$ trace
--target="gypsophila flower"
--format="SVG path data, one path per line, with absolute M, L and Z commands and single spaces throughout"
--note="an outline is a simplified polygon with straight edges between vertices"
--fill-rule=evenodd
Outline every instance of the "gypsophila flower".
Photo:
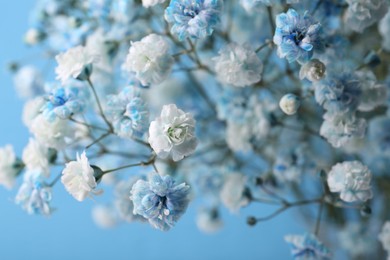
M 41 144 L 36 140 L 32 138 L 31 137 L 28 144 L 23 151 L 22 160 L 28 170 L 40 170 L 45 177 L 49 177 L 50 176 L 49 165 L 49 149 L 45 146 Z
M 130 138 L 134 136 L 142 137 L 142 136 L 147 130 L 149 126 L 149 113 L 147 105 L 143 99 L 140 95 L 140 92 L 136 90 L 134 86 L 125 88 L 117 95 L 113 95 L 108 98 L 107 105 L 107 114 L 110 118 L 112 122 L 114 127 L 115 133 L 124 138 Z
M 279 106 L 284 113 L 288 115 L 292 115 L 296 113 L 300 106 L 300 98 L 295 95 L 290 93 L 285 95 L 280 99 Z
M 247 180 L 247 176 L 240 173 L 231 173 L 226 177 L 225 182 L 220 193 L 221 202 L 233 213 L 237 213 L 241 207 L 247 206 L 250 201 L 250 199 L 245 195 Z
M 361 33 L 366 28 L 370 26 L 378 21 L 387 13 L 388 9 L 388 2 L 385 0 L 346 0 L 348 7 L 344 18 L 347 25 L 353 30 Z
M 45 99 L 41 96 L 39 96 L 26 102 L 24 106 L 23 111 L 22 120 L 26 127 L 30 128 L 32 123 L 37 116 L 41 113 L 41 109 L 44 105 L 45 103 Z
M 81 155 L 77 154 L 77 160 L 67 163 L 62 173 L 61 181 L 65 187 L 66 190 L 77 200 L 81 202 L 87 197 L 91 197 L 93 195 L 99 195 L 104 191 L 100 190 L 97 190 L 97 180 L 94 174 L 94 170 L 89 163 L 88 159 L 84 151 Z
M 41 114 L 34 119 L 29 128 L 32 133 L 33 133 L 35 137 L 40 143 L 45 145 L 50 148 L 57 149 L 61 149 L 67 146 L 69 142 L 73 139 L 74 135 L 73 130 L 67 121 L 56 118 L 53 122 L 48 122 L 46 118 Z
M 329 188 L 331 192 L 339 192 L 341 200 L 348 202 L 362 201 L 366 201 L 372 198 L 373 196 L 370 182 L 372 175 L 369 169 L 359 161 L 347 161 L 345 162 L 339 163 L 333 166 L 331 170 L 328 174 L 327 181 Z
M 320 61 L 317 59 L 312 59 L 301 67 L 299 74 L 299 76 L 301 80 L 305 78 L 309 79 L 308 80 L 313 82 L 321 80 L 325 75 L 326 66 Z
M 35 214 L 50 215 L 52 211 L 50 204 L 52 198 L 52 194 L 51 187 L 46 185 L 42 174 L 40 171 L 27 171 L 24 176 L 24 181 L 20 187 L 15 199 L 16 204 L 20 204 L 24 210 L 25 210 L 30 214 Z
M 43 81 L 42 76 L 39 70 L 32 66 L 24 66 L 17 70 L 17 71 L 13 79 L 15 87 L 20 97 L 25 98 L 33 98 L 37 96 L 38 95 L 43 94 Z
M 202 208 L 198 211 L 196 223 L 199 229 L 204 232 L 207 233 L 214 233 L 221 229 L 223 225 L 223 223 L 219 213 L 217 209 L 215 208 L 210 209 L 206 208 Z
M 22 167 L 20 166 L 16 157 L 12 146 L 10 145 L 6 145 L 5 147 L 1 147 L 0 150 L 0 184 L 8 189 L 10 189 L 14 186 L 16 178 L 16 177 L 19 173 L 20 172 Z
M 97 226 L 98 226 L 105 229 L 112 228 L 118 224 L 118 220 L 116 214 L 115 216 L 115 212 L 110 206 L 100 205 L 96 205 L 92 210 L 92 218 Z
M 154 6 L 161 3 L 163 3 L 167 0 L 142 0 L 142 5 L 147 8 L 150 7 Z
M 220 17 L 223 4 L 223 0 L 171 0 L 169 5 L 165 11 L 165 18 L 168 23 L 172 23 L 171 33 L 177 36 L 180 41 L 182 41 L 188 37 L 198 39 L 204 38 L 212 34 L 214 29 L 220 21 Z
M 362 225 L 359 223 L 349 222 L 345 227 L 338 235 L 340 245 L 347 250 L 353 259 L 357 259 L 366 257 L 373 254 L 376 248 L 376 242 L 372 234 L 366 225 Z
M 138 177 L 135 176 L 131 177 L 127 180 L 123 180 L 118 183 L 115 187 L 115 199 L 114 204 L 120 218 L 128 222 L 139 221 L 145 221 L 145 218 L 138 214 L 134 213 L 134 206 L 133 202 L 129 197 L 130 192 L 133 186 L 138 180 L 143 179 L 143 178 Z
M 156 228 L 161 230 L 166 231 L 173 227 L 180 218 L 186 211 L 189 201 L 188 194 L 189 196 L 189 186 L 183 183 L 176 185 L 174 180 L 169 176 L 161 176 L 156 173 L 151 173 L 148 177 L 148 181 L 142 180 L 138 180 L 133 186 L 130 197 L 134 204 L 134 214 L 138 214 L 141 215 L 148 220 L 151 225 Z
M 219 55 L 213 59 L 216 63 L 215 68 L 217 75 L 219 81 L 225 84 L 230 84 L 234 86 L 241 87 L 248 86 L 260 81 L 263 68 L 262 63 L 253 50 L 248 46 L 242 46 L 238 44 L 234 43 L 230 43 L 219 51 Z
M 135 73 L 135 77 L 145 86 L 152 84 L 158 84 L 165 80 L 170 75 L 173 59 L 168 53 L 169 49 L 169 44 L 164 37 L 155 34 L 151 34 L 136 42 L 131 42 L 131 46 L 127 55 L 125 63 L 123 65 L 123 70 L 130 72 Z
M 383 249 L 387 251 L 388 255 L 388 259 L 390 255 L 390 221 L 386 221 L 383 225 L 382 229 L 378 236 L 379 241 L 381 242 Z
M 54 90 L 46 97 L 47 101 L 45 105 L 41 109 L 44 116 L 50 122 L 54 121 L 57 117 L 61 119 L 66 119 L 70 117 L 75 114 L 83 112 L 84 108 L 84 103 L 79 97 L 79 89 L 75 87 L 67 87 L 65 88 L 61 87 Z
M 286 235 L 284 238 L 287 243 L 291 246 L 291 254 L 295 260 L 318 260 L 322 259 L 323 260 L 331 258 L 331 254 L 329 249 L 312 234 L 307 233 L 303 235 Z
M 290 62 L 297 61 L 300 63 L 305 63 L 311 58 L 314 52 L 322 52 L 324 48 L 322 37 L 322 25 L 316 22 L 306 11 L 303 16 L 299 15 L 294 9 L 290 9 L 285 13 L 278 14 L 276 18 L 276 28 L 273 40 L 278 47 L 277 52 L 279 57 L 284 58 L 284 57 Z
M 64 84 L 71 78 L 84 80 L 88 78 L 92 71 L 92 64 L 98 62 L 100 58 L 99 55 L 90 52 L 86 47 L 81 46 L 77 46 L 70 49 L 65 52 L 60 54 L 55 57 L 58 64 L 55 70 L 58 80 L 61 80 L 62 84 Z
M 153 149 L 159 157 L 164 158 L 171 156 L 174 161 L 178 161 L 191 154 L 194 152 L 197 145 L 197 139 L 195 135 L 195 121 L 190 113 L 186 113 L 178 108 L 173 104 L 165 105 L 162 109 L 160 117 L 151 122 L 149 129 L 149 137 L 148 141 Z
M 382 48 L 387 51 L 390 52 L 390 12 L 387 12 L 387 13 L 384 17 L 380 22 L 378 28 L 379 31 L 382 37 Z

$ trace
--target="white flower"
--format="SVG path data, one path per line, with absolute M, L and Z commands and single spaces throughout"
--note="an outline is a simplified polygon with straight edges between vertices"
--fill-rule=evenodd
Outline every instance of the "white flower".
M 238 124 L 234 122 L 228 121 L 227 120 L 226 137 L 226 141 L 230 149 L 234 151 L 241 151 L 246 152 L 251 150 L 252 149 L 251 140 L 251 132 L 252 134 L 251 126 L 248 124 Z
M 108 206 L 98 205 L 99 206 L 95 206 L 92 210 L 92 217 L 96 225 L 102 228 L 108 229 L 113 227 L 117 225 L 118 224 L 118 220 L 115 214 L 115 212 L 112 208 Z
M 362 201 L 366 201 L 372 198 L 373 194 L 371 188 L 370 183 L 372 175 L 368 168 L 359 161 L 349 161 L 335 164 L 331 170 L 328 174 L 327 181 L 329 188 L 331 192 L 340 192 L 340 198 L 347 202 Z
M 157 5 L 157 4 L 165 2 L 167 0 L 142 0 L 142 3 L 145 8 L 146 8 Z
M 281 109 L 285 114 L 289 115 L 293 115 L 296 113 L 300 106 L 300 98 L 295 95 L 290 93 L 285 95 L 280 99 L 279 105 Z
M 197 225 L 200 230 L 206 233 L 213 233 L 221 229 L 223 225 L 223 223 L 221 219 L 217 210 L 217 209 L 213 208 L 213 209 L 202 208 L 198 213 L 197 217 L 196 222 Z
M 2 185 L 7 188 L 10 189 L 14 186 L 16 177 L 20 170 L 16 167 L 17 160 L 12 146 L 11 145 L 7 145 L 4 147 L 0 148 L 0 185 Z
M 59 149 L 66 147 L 69 142 L 73 137 L 74 133 L 67 121 L 56 118 L 53 122 L 48 122 L 41 113 L 32 122 L 29 130 L 33 133 L 35 137 L 40 143 L 45 145 L 50 148 Z
M 49 152 L 48 148 L 44 146 L 34 139 L 32 138 L 31 137 L 28 144 L 23 151 L 22 159 L 28 170 L 41 170 L 45 177 L 49 177 L 50 176 L 49 167 Z
M 246 46 L 242 46 L 235 43 L 231 43 L 218 52 L 221 54 L 213 59 L 216 63 L 215 67 L 217 75 L 219 81 L 225 84 L 230 84 L 239 87 L 243 87 L 248 86 L 260 81 L 263 68 L 263 66 L 260 60 L 252 49 Z
M 247 198 L 244 194 L 246 188 L 247 178 L 245 175 L 238 173 L 232 173 L 226 177 L 226 179 L 222 189 L 220 193 L 220 197 L 222 202 L 231 212 L 236 213 L 241 207 L 245 206 L 250 202 L 248 196 Z
M 123 65 L 124 70 L 135 73 L 136 78 L 144 85 L 147 85 L 160 83 L 167 78 L 171 70 L 173 59 L 168 53 L 169 46 L 167 41 L 161 36 L 155 34 L 151 34 L 136 42 L 132 42 L 127 56 L 126 61 Z
M 314 82 L 321 80 L 325 75 L 326 67 L 324 63 L 317 59 L 313 59 L 303 65 L 302 66 L 299 73 L 299 77 L 301 80 L 305 78 L 307 78 L 309 81 Z
M 388 253 L 389 254 L 390 252 L 390 221 L 386 221 L 383 226 L 381 231 L 378 236 L 379 241 L 381 242 L 383 247 Z M 389 260 L 390 256 L 388 256 L 387 260 L 388 258 Z
M 24 37 L 24 41 L 28 44 L 30 45 L 34 45 L 38 43 L 41 39 L 42 37 L 42 33 L 36 29 L 34 28 L 30 28 L 26 33 Z
M 390 52 L 390 13 L 389 11 L 381 21 L 380 21 L 378 29 L 382 37 L 382 48 L 387 51 Z
M 19 96 L 23 98 L 33 98 L 38 95 L 43 94 L 44 91 L 43 88 L 44 83 L 43 82 L 42 76 L 39 71 L 35 67 L 31 66 L 24 66 L 18 70 L 15 75 L 13 79 L 14 84 L 16 89 Z
M 26 125 L 29 129 L 33 121 L 40 113 L 41 109 L 46 102 L 44 98 L 40 96 L 26 102 L 23 109 L 22 120 L 25 125 Z
M 194 152 L 197 145 L 197 140 L 194 132 L 195 130 L 195 121 L 190 113 L 185 113 L 173 104 L 165 105 L 162 109 L 160 117 L 151 122 L 149 130 L 149 143 L 158 156 L 162 158 L 166 158 L 171 154 L 173 161 L 178 161 L 191 154 Z
M 94 54 L 90 52 L 86 47 L 81 46 L 77 46 L 70 49 L 64 53 L 59 54 L 55 57 L 57 61 L 58 65 L 55 70 L 57 75 L 57 79 L 61 80 L 63 85 L 68 79 L 72 78 L 76 79 L 82 77 L 84 73 L 86 77 L 90 75 L 91 69 L 89 65 L 98 62 L 100 58 L 99 55 Z
M 85 153 L 84 151 L 81 155 L 77 154 L 77 161 L 72 161 L 66 164 L 65 168 L 62 172 L 61 180 L 66 189 L 75 199 L 79 201 L 83 201 L 87 196 L 91 196 L 90 194 L 98 195 L 102 193 L 102 190 L 96 190 L 97 184 L 96 180 L 94 176 L 94 170 L 90 165 Z

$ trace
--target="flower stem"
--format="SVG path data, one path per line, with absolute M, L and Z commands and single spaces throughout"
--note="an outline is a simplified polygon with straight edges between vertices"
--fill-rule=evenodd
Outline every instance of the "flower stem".
M 141 162 L 132 164 L 126 165 L 116 168 L 105 171 L 103 171 L 103 175 L 108 173 L 117 171 L 128 168 L 140 166 L 144 166 L 153 165 L 155 161 L 157 155 L 153 154 L 148 161 Z

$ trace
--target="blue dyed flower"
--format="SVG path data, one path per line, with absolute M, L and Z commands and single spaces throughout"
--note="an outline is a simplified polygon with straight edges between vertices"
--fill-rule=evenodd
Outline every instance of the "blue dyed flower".
M 29 171 L 25 173 L 25 174 L 23 183 L 19 189 L 15 199 L 16 203 L 21 205 L 23 209 L 27 211 L 30 214 L 34 214 L 51 215 L 52 209 L 50 206 L 50 202 L 52 197 L 51 188 L 45 184 L 42 173 L 38 171 Z
M 291 245 L 292 252 L 291 250 L 292 255 L 295 260 L 311 260 L 326 259 L 330 259 L 331 255 L 329 249 L 318 240 L 314 235 L 305 233 L 307 234 L 301 235 L 289 235 L 285 236 L 285 241 Z
M 151 225 L 156 228 L 161 230 L 166 231 L 173 227 L 186 210 L 189 202 L 188 193 L 189 195 L 189 186 L 183 183 L 176 185 L 174 180 L 169 176 L 161 176 L 155 172 L 149 175 L 148 181 L 142 180 L 138 180 L 133 186 L 130 198 L 133 202 L 134 206 L 134 214 L 138 214 L 148 219 Z
M 329 76 L 324 80 L 315 85 L 315 99 L 322 107 L 328 111 L 328 117 L 333 117 L 337 115 L 344 115 L 354 113 L 357 109 L 361 100 L 362 94 L 362 90 L 360 85 L 360 81 L 356 74 L 347 72 L 345 73 L 340 73 Z
M 47 96 L 47 100 L 46 104 L 42 107 L 42 112 L 46 119 L 50 122 L 54 121 L 57 117 L 62 119 L 66 119 L 75 114 L 83 112 L 84 108 L 84 103 L 79 97 L 79 89 L 74 87 L 67 87 L 65 88 L 61 87 L 55 89 Z
M 117 95 L 113 95 L 109 97 L 107 104 L 107 114 L 110 118 L 113 124 L 114 129 L 117 134 L 122 137 L 126 138 L 130 138 L 134 136 L 142 136 L 148 128 L 149 122 L 149 114 L 147 106 L 143 99 L 140 97 L 140 93 L 133 88 L 135 87 L 126 87 Z
M 285 13 L 278 14 L 276 18 L 276 27 L 275 34 L 273 38 L 274 43 L 278 46 L 278 56 L 282 58 L 286 57 L 289 62 L 297 61 L 302 64 L 309 61 L 315 51 L 320 52 L 324 50 L 324 45 L 321 37 L 322 31 L 322 27 L 320 23 L 315 22 L 308 12 L 305 12 L 303 16 L 299 15 L 294 9 L 290 9 Z
M 168 23 L 172 23 L 171 33 L 177 35 L 180 41 L 182 41 L 186 38 L 189 37 L 197 39 L 211 35 L 215 26 L 220 22 L 220 14 L 222 10 L 223 2 L 220 0 L 172 0 L 165 11 L 165 18 Z

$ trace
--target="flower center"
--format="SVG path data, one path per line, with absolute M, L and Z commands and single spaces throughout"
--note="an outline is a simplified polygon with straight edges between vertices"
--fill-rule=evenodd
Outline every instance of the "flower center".
M 189 17 L 193 18 L 199 14 L 200 10 L 200 4 L 195 1 L 191 1 L 193 2 L 188 6 L 183 6 L 183 14 L 186 16 L 191 16 Z
M 300 31 L 296 30 L 291 33 L 291 36 L 294 41 L 296 45 L 299 45 L 300 43 L 305 37 L 306 32 L 302 31 Z
M 179 144 L 183 143 L 187 134 L 188 129 L 184 126 L 179 126 L 177 127 L 169 127 L 167 131 L 167 134 L 170 140 L 175 144 Z

